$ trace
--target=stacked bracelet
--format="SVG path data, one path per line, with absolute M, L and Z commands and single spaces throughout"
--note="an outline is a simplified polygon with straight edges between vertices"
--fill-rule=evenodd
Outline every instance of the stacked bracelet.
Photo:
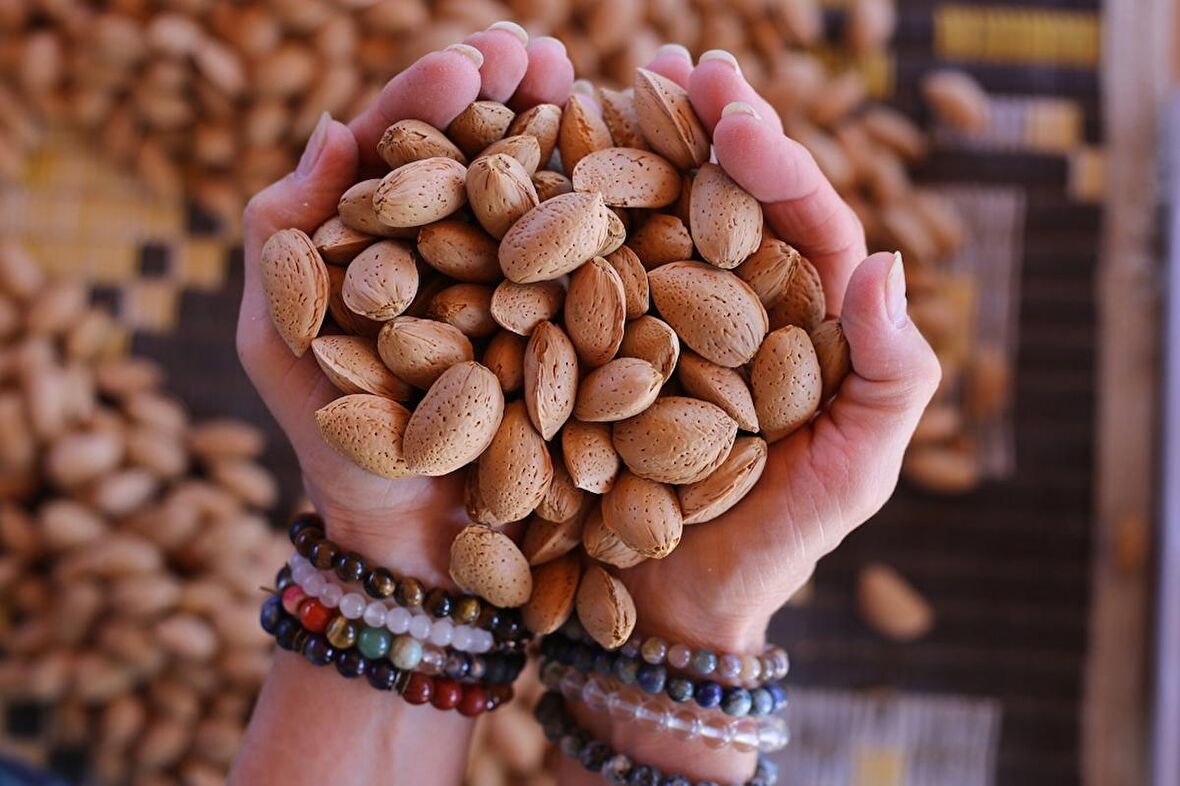
M 561 694 L 550 691 L 543 695 L 537 706 L 535 714 L 549 740 L 557 744 L 565 755 L 575 758 L 589 771 L 600 774 L 610 783 L 619 786 L 634 784 L 645 786 L 719 786 L 713 781 L 695 782 L 681 775 L 664 774 L 658 768 L 633 762 L 630 757 L 616 752 L 606 743 L 594 739 L 578 726 L 568 712 Z M 754 776 L 744 786 L 773 786 L 777 781 L 777 766 L 760 755 Z

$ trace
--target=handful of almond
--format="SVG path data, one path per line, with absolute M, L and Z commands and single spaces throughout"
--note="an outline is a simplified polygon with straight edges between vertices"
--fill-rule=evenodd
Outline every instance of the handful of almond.
M 541 105 L 518 114 L 499 103 L 476 101 L 443 131 L 413 120 L 394 123 L 377 149 L 391 170 L 383 177 L 358 183 L 342 197 L 337 214 L 310 236 L 296 229 L 279 230 L 263 247 L 260 270 L 275 327 L 296 356 L 310 350 L 342 396 L 316 413 L 323 439 L 367 471 L 392 479 L 467 471 L 466 504 L 475 525 L 456 539 L 451 573 L 463 587 L 500 604 L 525 605 L 525 622 L 539 634 L 557 629 L 577 602 L 583 624 L 606 647 L 622 644 L 634 623 L 634 607 L 622 584 L 603 569 L 586 571 L 569 553 L 580 545 L 592 558 L 620 569 L 669 555 L 687 525 L 707 522 L 731 509 L 755 486 L 765 465 L 768 445 L 805 425 L 851 368 L 840 324 L 825 321 L 825 296 L 814 266 L 764 225 L 761 205 L 709 160 L 710 141 L 681 86 L 640 68 L 631 90 L 573 94 L 564 107 Z M 494 528 L 528 519 L 522 548 Z

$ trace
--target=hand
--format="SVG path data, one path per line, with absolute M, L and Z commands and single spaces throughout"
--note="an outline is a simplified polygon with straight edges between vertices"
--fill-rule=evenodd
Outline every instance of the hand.
M 347 126 L 324 117 L 310 139 L 297 169 L 253 198 L 244 212 L 245 285 L 236 338 L 241 361 L 260 395 L 289 438 L 298 457 L 308 495 L 326 521 L 330 537 L 380 564 L 392 565 L 431 584 L 449 583 L 446 570 L 451 539 L 467 520 L 463 507 L 462 475 L 389 481 L 365 472 L 327 446 L 319 434 L 312 414 L 340 394 L 321 372 L 310 352 L 296 359 L 273 328 L 259 280 L 258 259 L 263 243 L 278 228 L 296 227 L 310 233 L 334 214 L 341 194 L 361 178 L 358 173 L 377 169 L 376 144 L 390 123 L 415 117 L 442 129 L 469 104 L 479 98 L 507 102 L 519 110 L 544 102 L 563 104 L 570 93 L 574 72 L 563 46 L 553 38 L 540 38 L 527 45 L 513 31 L 494 27 L 469 37 L 465 43 L 482 53 L 482 65 L 460 47 L 429 54 L 390 82 L 373 105 Z

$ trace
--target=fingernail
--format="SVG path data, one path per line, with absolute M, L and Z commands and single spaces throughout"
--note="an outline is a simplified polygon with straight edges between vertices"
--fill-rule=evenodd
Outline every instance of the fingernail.
M 475 64 L 477 68 L 482 67 L 484 60 L 483 54 L 476 48 L 470 45 L 460 43 L 446 47 L 445 51 L 453 51 L 471 59 Z
M 664 55 L 670 55 L 687 60 L 691 63 L 692 59 L 691 54 L 687 48 L 683 45 L 670 43 L 671 44 L 665 44 L 659 47 L 656 54 L 657 58 Z
M 324 147 L 329 126 L 331 122 L 331 116 L 326 110 L 321 115 L 308 141 L 297 166 L 296 172 L 300 177 L 305 177 L 313 171 Z
M 550 36 L 541 36 L 532 40 L 535 45 L 544 42 L 556 45 L 563 53 L 567 52 L 565 45 L 560 39 Z
M 527 46 L 529 39 L 529 35 L 526 30 L 522 26 L 515 22 L 506 20 L 496 22 L 488 27 L 487 30 L 500 30 L 510 33 L 519 39 L 521 43 Z
M 589 80 L 583 79 L 579 79 L 574 81 L 571 88 L 572 92 L 584 95 L 591 96 L 595 94 L 594 86 Z
M 748 103 L 739 101 L 730 103 L 725 106 L 722 112 L 722 118 L 741 114 L 751 116 L 757 119 L 761 119 L 756 110 Z
M 698 60 L 698 64 L 703 64 L 710 61 L 717 61 L 727 64 L 740 74 L 741 72 L 740 65 L 733 54 L 725 50 L 719 49 L 712 49 L 703 53 Z
M 888 315 L 892 322 L 899 328 L 903 327 L 908 323 L 906 288 L 906 284 L 903 261 L 900 252 L 895 252 L 893 262 L 888 272 L 885 284 L 885 302 Z

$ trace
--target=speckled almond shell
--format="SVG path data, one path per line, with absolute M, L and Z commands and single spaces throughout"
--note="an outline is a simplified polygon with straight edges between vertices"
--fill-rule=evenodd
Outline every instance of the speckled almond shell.
M 494 142 L 504 137 L 515 117 L 515 112 L 498 102 L 484 100 L 473 102 L 454 119 L 446 130 L 446 136 L 455 143 L 470 160 Z
M 553 522 L 534 515 L 525 523 L 525 532 L 521 548 L 530 565 L 539 565 L 572 551 L 581 541 L 581 536 L 584 520 L 582 516 L 576 516 L 564 522 Z
M 491 144 L 480 153 L 479 158 L 502 154 L 508 155 L 520 163 L 530 178 L 536 173 L 541 163 L 541 149 L 539 140 L 534 136 L 527 134 L 519 134 L 506 137 Z
M 557 145 L 561 121 L 562 109 L 554 104 L 540 104 L 521 113 L 514 118 L 507 131 L 507 135 L 529 135 L 537 139 L 539 146 L 539 159 L 542 166 L 549 162 Z
M 324 261 L 329 264 L 338 265 L 347 265 L 355 256 L 377 240 L 375 236 L 364 233 L 345 225 L 337 214 L 319 226 L 312 237 L 312 242 Z
M 651 216 L 641 225 L 633 231 L 627 240 L 627 244 L 638 257 L 645 269 L 650 271 L 668 263 L 689 259 L 693 256 L 694 248 L 688 227 L 678 217 L 668 214 L 658 213 Z
M 384 240 L 370 246 L 359 254 L 348 266 L 342 289 L 342 295 L 345 305 L 356 314 L 379 321 L 387 321 L 403 313 L 413 300 L 418 290 L 419 276 L 413 254 L 409 247 L 399 241 Z
M 575 349 L 563 330 L 552 322 L 542 322 L 533 330 L 526 348 L 524 363 L 524 397 L 531 420 L 546 441 L 550 440 L 565 423 L 573 412 L 578 383 L 578 365 Z
M 585 552 L 592 558 L 609 565 L 622 569 L 630 568 L 646 560 L 646 558 L 623 543 L 615 533 L 605 527 L 600 503 L 596 503 L 588 513 L 583 527 L 581 543 Z
M 562 452 L 565 465 L 574 483 L 577 487 L 596 494 L 604 494 L 612 488 L 620 471 L 621 461 L 613 446 L 611 428 L 608 424 L 582 422 L 571 419 L 562 430 Z
M 533 177 L 532 180 L 540 201 L 544 202 L 562 194 L 573 193 L 572 181 L 562 173 L 546 170 L 538 171 Z
M 613 650 L 622 646 L 634 630 L 637 615 L 633 599 L 623 583 L 599 566 L 593 565 L 586 569 L 581 579 L 576 597 L 576 608 L 579 620 L 584 630 L 602 647 Z
M 800 257 L 789 282 L 782 296 L 767 309 L 771 329 L 775 330 L 788 325 L 800 326 L 807 331 L 815 329 L 824 319 L 826 311 L 826 302 L 821 280 L 818 272 L 812 263 L 804 257 Z
M 628 323 L 619 352 L 620 357 L 630 357 L 643 359 L 655 367 L 665 382 L 670 378 L 677 365 L 681 350 L 679 339 L 673 329 L 665 322 L 653 316 L 646 315 Z
M 357 183 L 348 189 L 340 198 L 337 209 L 341 221 L 350 228 L 373 236 L 402 238 L 413 237 L 413 231 L 405 228 L 388 226 L 380 220 L 374 207 L 373 196 L 376 190 L 381 183 L 381 179 L 375 178 Z
M 650 293 L 647 273 L 635 252 L 625 245 L 605 257 L 619 275 L 624 290 L 626 319 L 631 320 L 639 318 L 646 313 L 650 305 Z
M 455 471 L 476 459 L 487 449 L 499 427 L 505 408 L 504 396 L 495 377 L 486 367 L 469 360 L 449 367 L 429 389 L 414 411 L 405 429 L 404 452 L 408 466 L 416 475 L 439 476 Z
M 501 423 L 487 449 L 480 456 L 476 466 L 479 498 L 484 508 L 495 521 L 486 523 L 504 523 L 521 520 L 533 512 L 544 497 L 553 478 L 554 470 L 546 444 L 530 421 L 523 401 L 513 401 L 506 406 Z
M 562 113 L 558 142 L 558 147 L 564 172 L 571 177 L 577 164 L 586 156 L 596 151 L 611 147 L 613 143 L 610 132 L 601 116 L 588 102 L 585 96 L 575 93 L 570 95 Z
M 507 394 L 515 393 L 523 388 L 523 363 L 527 341 L 525 337 L 506 330 L 501 330 L 494 335 L 484 351 L 482 361 L 496 376 L 500 383 L 502 390 Z
M 360 336 L 342 335 L 331 335 L 317 337 L 312 343 L 312 351 L 320 367 L 328 378 L 344 394 L 367 393 L 403 402 L 411 400 L 414 393 L 412 387 L 395 376 L 381 361 L 372 339 Z
M 418 227 L 446 218 L 460 209 L 466 202 L 465 180 L 467 171 L 465 166 L 450 158 L 436 157 L 409 163 L 387 174 L 373 193 L 373 207 L 380 222 L 391 227 Z
M 673 551 L 681 539 L 683 523 L 679 504 L 674 489 L 667 485 L 642 478 L 625 470 L 602 500 L 602 513 L 604 526 L 614 533 L 629 548 L 646 558 L 661 559 Z
M 821 402 L 828 401 L 837 391 L 851 370 L 850 348 L 838 319 L 831 319 L 823 322 L 811 331 L 810 337 L 816 353 L 821 375 Z
M 622 208 L 608 208 L 606 210 L 607 230 L 603 245 L 597 250 L 597 255 L 606 256 L 620 248 L 626 239 L 628 228 L 621 217 L 623 212 Z
M 620 357 L 588 373 L 579 386 L 574 413 L 577 419 L 584 422 L 615 422 L 635 415 L 643 411 L 656 400 L 664 381 L 660 372 L 646 360 L 630 357 Z
M 755 486 L 765 468 L 768 452 L 767 442 L 758 437 L 747 436 L 737 438 L 728 457 L 718 468 L 707 477 L 697 482 L 676 487 L 685 525 L 707 522 L 722 515 L 734 506 Z
M 631 87 L 622 91 L 600 87 L 597 92 L 603 118 L 616 146 L 647 150 L 648 144 L 642 133 L 634 105 L 634 91 Z
M 735 420 L 742 431 L 755 432 L 759 431 L 757 416 L 749 386 L 738 371 L 712 363 L 689 351 L 680 360 L 677 374 L 684 392 L 696 398 L 715 404 Z
M 460 282 L 492 284 L 499 281 L 503 275 L 498 262 L 498 243 L 478 226 L 458 220 L 445 220 L 422 227 L 419 231 L 417 241 L 418 251 L 424 261 L 437 271 Z
M 566 522 L 579 516 L 582 512 L 588 497 L 586 492 L 574 485 L 573 481 L 565 467 L 563 461 L 559 460 L 554 463 L 553 478 L 546 491 L 544 496 L 536 508 L 536 513 L 543 519 L 553 522 Z
M 573 270 L 597 254 L 610 242 L 611 215 L 600 194 L 569 193 L 547 200 L 518 220 L 503 237 L 499 251 L 500 266 L 507 278 L 519 284 L 555 279 Z
M 500 328 L 489 313 L 493 289 L 487 285 L 461 283 L 453 285 L 441 290 L 432 297 L 426 312 L 428 317 L 452 325 L 471 338 L 481 338 L 492 335 Z
M 571 276 L 564 306 L 564 325 L 582 363 L 591 367 L 601 366 L 614 357 L 623 338 L 626 315 L 625 293 L 622 281 L 615 269 L 603 257 L 595 257 L 578 268 Z
M 405 460 L 403 449 L 403 434 L 411 415 L 405 407 L 395 401 L 379 396 L 367 394 L 353 394 L 338 398 L 316 412 L 315 417 L 320 432 L 326 442 L 337 451 L 367 471 L 385 478 L 395 479 L 413 476 Z
M 396 169 L 408 163 L 429 158 L 440 157 L 450 158 L 462 164 L 466 164 L 468 158 L 442 132 L 425 122 L 414 119 L 407 119 L 396 122 L 387 128 L 378 144 L 377 151 L 382 160 L 392 169 Z
M 794 326 L 788 326 L 768 334 L 751 367 L 751 387 L 761 429 L 767 441 L 772 443 L 789 435 L 809 421 L 819 406 L 822 386 L 819 362 L 811 341 L 804 329 Z
M 668 78 L 639 67 L 635 74 L 633 99 L 636 115 L 642 132 L 652 149 L 658 152 L 682 170 L 692 169 L 706 162 L 709 158 L 710 140 L 693 109 L 687 91 Z
M 503 152 L 493 155 L 480 157 L 473 162 L 468 170 L 466 184 L 468 202 L 479 223 L 489 234 L 498 239 L 502 237 L 515 222 L 538 204 L 539 200 L 527 170 L 519 161 Z
M 378 337 L 378 352 L 385 365 L 401 379 L 418 388 L 427 388 L 434 384 L 440 375 L 454 364 L 475 359 L 471 341 L 457 329 L 450 325 L 432 320 L 401 316 L 386 324 Z
M 754 357 L 768 329 L 768 318 L 764 308 L 752 289 L 732 273 L 699 262 L 675 262 L 651 271 L 649 277 L 653 300 L 662 317 L 676 332 L 687 346 L 710 361 L 726 367 L 736 367 L 744 364 Z
M 504 607 L 521 607 L 527 602 L 533 591 L 532 573 L 526 560 L 514 542 L 503 533 L 482 525 L 471 525 L 459 532 L 451 546 L 449 575 L 461 588 L 479 596 L 494 605 Z
M 505 280 L 498 284 L 492 296 L 491 315 L 502 328 L 522 336 L 529 336 L 534 328 L 541 323 L 550 320 L 560 313 L 566 296 L 565 288 L 560 281 L 542 281 L 526 284 L 518 284 Z
M 737 431 L 737 423 L 720 408 L 713 404 L 685 396 L 667 396 L 659 399 L 640 414 L 615 424 L 613 431 L 613 443 L 624 463 L 634 474 L 652 481 L 675 484 L 692 483 L 703 479 L 725 460 L 732 448 Z
M 384 323 L 369 319 L 353 312 L 345 305 L 342 293 L 344 280 L 346 275 L 346 268 L 334 265 L 328 265 L 327 270 L 330 287 L 328 309 L 332 319 L 341 329 L 347 333 L 376 339 Z
M 717 164 L 707 163 L 700 167 L 693 181 L 690 208 L 690 231 L 696 248 L 705 260 L 722 269 L 733 269 L 757 250 L 761 241 L 763 220 L 762 208 L 758 201 L 739 186 Z
M 574 169 L 572 176 L 574 190 L 582 192 L 601 192 L 607 205 L 630 208 L 659 208 L 674 203 L 680 194 L 681 178 L 675 167 L 653 152 L 633 148 L 611 147 L 585 155 Z
M 326 267 L 310 238 L 299 229 L 284 229 L 273 234 L 263 246 L 259 262 L 262 284 L 271 317 L 277 331 L 295 356 L 304 355 L 319 331 L 327 311 L 330 285 Z
M 758 249 L 733 271 L 752 288 L 764 305 L 769 307 L 784 295 L 801 257 L 798 251 L 783 241 L 765 235 Z
M 522 621 L 527 628 L 537 635 L 552 633 L 562 626 L 571 615 L 581 574 L 581 563 L 576 554 L 568 554 L 533 568 L 533 591 L 529 600 L 522 609 Z

